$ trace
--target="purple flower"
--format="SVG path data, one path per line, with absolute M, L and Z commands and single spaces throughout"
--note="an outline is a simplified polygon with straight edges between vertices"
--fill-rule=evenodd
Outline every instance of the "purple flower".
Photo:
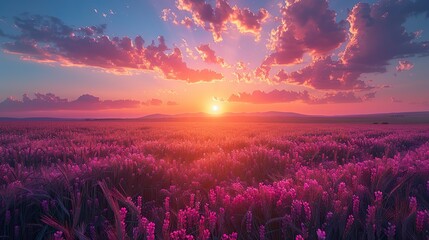
M 396 231 L 396 226 L 392 224 L 389 222 L 388 221 L 388 227 L 385 229 L 385 233 L 388 238 L 388 240 L 392 240 L 395 239 Z
M 147 240 L 155 240 L 155 223 L 151 222 L 149 222 L 146 228 L 147 236 Z
M 296 240 L 305 240 L 303 236 L 299 235 L 297 235 L 295 239 Z
M 319 240 L 324 240 L 326 239 L 326 235 L 325 231 L 324 231 L 320 229 L 319 228 L 316 232 L 318 239 Z
M 247 233 L 251 233 L 252 227 L 252 213 L 251 211 L 247 211 L 246 216 L 246 227 Z
M 359 216 L 359 212 L 360 200 L 358 196 L 354 195 L 353 196 L 353 213 L 355 217 L 358 217 Z
M 347 219 L 346 227 L 345 228 L 345 232 L 349 232 L 350 231 L 352 226 L 354 222 L 354 217 L 353 215 L 349 215 Z
M 416 218 L 416 228 L 417 232 L 422 232 L 424 227 L 426 217 L 426 213 L 423 211 L 417 211 Z
M 63 236 L 63 232 L 61 231 L 56 231 L 54 234 L 54 240 L 64 240 Z
M 412 196 L 414 197 L 410 197 L 409 200 L 409 208 L 411 212 L 413 212 L 417 210 L 417 201 L 416 197 Z
M 265 226 L 263 225 L 262 224 L 259 228 L 259 239 L 261 240 L 265 240 Z
M 375 204 L 379 207 L 381 206 L 383 197 L 383 193 L 380 191 L 376 191 L 375 193 L 374 191 L 375 199 Z

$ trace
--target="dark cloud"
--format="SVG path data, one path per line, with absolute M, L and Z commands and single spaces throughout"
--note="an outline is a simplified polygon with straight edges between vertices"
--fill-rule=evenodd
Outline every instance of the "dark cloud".
M 183 80 L 189 82 L 210 81 L 223 78 L 224 77 L 220 74 L 208 69 L 197 70 L 189 68 L 182 58 L 182 54 L 179 48 L 175 47 L 171 50 L 166 45 L 165 40 L 162 36 L 158 38 L 158 43 L 153 42 L 146 46 L 142 37 L 138 36 L 133 40 L 128 37 L 117 37 L 111 38 L 103 34 L 106 25 L 79 28 L 75 29 L 64 24 L 58 18 L 37 16 L 25 16 L 15 18 L 15 24 L 20 32 L 19 36 L 14 37 L 14 41 L 3 44 L 3 49 L 7 52 L 21 55 L 27 60 L 39 62 L 55 62 L 65 66 L 79 66 L 96 67 L 119 74 L 126 74 L 132 71 L 147 70 L 154 70 L 162 72 L 167 79 L 172 79 Z
M 323 97 L 318 97 L 310 95 L 307 91 L 298 92 L 294 91 L 280 90 L 275 89 L 275 90 L 268 92 L 257 90 L 251 93 L 247 93 L 243 92 L 238 94 L 232 94 L 228 99 L 229 102 L 240 102 L 258 104 L 285 103 L 299 101 L 309 104 L 316 104 L 339 103 L 354 103 L 366 101 L 375 97 L 375 93 L 374 92 L 366 94 L 362 96 L 356 96 L 354 92 L 344 92 L 326 93 Z
M 294 83 L 292 84 L 304 85 L 312 88 L 326 90 L 331 90 L 329 89 L 337 90 L 362 89 L 362 90 L 371 88 L 363 81 L 359 79 L 361 72 L 354 69 L 337 61 L 332 60 L 329 56 L 326 58 L 321 58 L 316 60 L 308 66 L 300 70 L 292 72 L 288 74 L 283 70 L 281 70 L 271 79 L 275 82 Z
M 231 95 L 228 99 L 228 101 L 233 102 L 243 102 L 259 104 L 276 103 L 287 102 L 291 102 L 299 100 L 308 101 L 310 98 L 308 91 L 298 92 L 283 90 L 274 90 L 270 92 L 266 92 L 257 90 L 251 93 L 241 92 L 243 93 L 235 94 Z
M 151 98 L 153 99 L 148 100 L 147 102 L 143 103 L 144 105 L 153 106 L 159 106 L 163 104 L 163 101 L 159 99 Z
M 34 98 L 30 98 L 27 94 L 23 94 L 22 100 L 17 100 L 12 98 L 8 98 L 0 103 L 0 111 L 3 112 L 38 111 L 72 110 L 100 110 L 117 109 L 136 108 L 140 107 L 140 102 L 135 100 L 100 100 L 100 98 L 87 94 L 81 96 L 75 100 L 71 101 L 67 99 L 59 97 L 51 93 L 44 94 L 36 93 Z
M 408 33 L 405 29 L 404 24 L 409 17 L 424 13 L 429 14 L 429 5 L 427 0 L 403 0 L 399 1 L 393 0 L 383 0 L 375 4 L 361 3 L 354 6 L 348 17 L 350 38 L 345 47 L 344 52 L 340 53 L 340 60 L 332 60 L 330 56 L 325 56 L 314 58 L 312 63 L 308 66 L 300 70 L 289 73 L 282 70 L 276 74 L 272 81 L 277 82 L 283 82 L 304 85 L 317 89 L 345 90 L 360 89 L 372 89 L 360 78 L 363 73 L 382 73 L 386 71 L 386 67 L 392 59 L 414 56 L 427 56 L 429 53 L 429 42 L 425 42 L 417 41 L 417 35 L 414 33 Z M 267 78 L 270 70 L 270 65 L 262 64 L 256 71 L 257 76 L 261 78 Z M 408 70 L 412 68 L 412 64 L 409 62 L 402 61 L 397 69 L 399 70 Z M 293 53 L 297 49 L 293 49 L 289 54 Z
M 427 55 L 429 51 L 429 43 L 416 41 L 416 34 L 407 32 L 403 25 L 409 17 L 424 13 L 429 14 L 429 5 L 427 0 L 418 0 L 414 1 L 408 0 L 403 0 L 399 1 L 393 0 L 383 0 L 375 4 L 359 3 L 351 10 L 348 19 L 350 26 L 351 37 L 342 56 L 341 60 L 347 65 L 365 72 L 384 72 L 391 59 L 409 56 L 416 56 Z

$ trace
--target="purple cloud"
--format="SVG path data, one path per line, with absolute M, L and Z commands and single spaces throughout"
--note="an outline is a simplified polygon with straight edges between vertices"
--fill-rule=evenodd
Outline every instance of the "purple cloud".
M 117 37 L 111 38 L 104 34 L 105 25 L 79 28 L 73 28 L 64 24 L 58 18 L 50 17 L 45 17 L 37 16 L 27 16 L 15 18 L 15 24 L 21 33 L 19 36 L 13 37 L 14 41 L 3 44 L 3 48 L 6 52 L 21 55 L 24 59 L 39 62 L 55 62 L 65 66 L 77 66 L 96 67 L 119 74 L 126 74 L 133 71 L 148 70 L 153 70 L 162 72 L 167 79 L 172 79 L 183 80 L 189 82 L 210 81 L 224 78 L 221 74 L 207 69 L 197 70 L 189 68 L 183 60 L 181 50 L 175 46 L 171 51 L 165 43 L 165 39 L 162 36 L 158 38 L 157 45 L 153 40 L 151 44 L 144 46 L 145 42 L 142 37 L 138 36 L 133 40 L 128 37 Z
M 250 93 L 243 92 L 236 94 L 232 94 L 228 99 L 229 102 L 238 102 L 259 104 L 285 103 L 299 101 L 309 104 L 316 104 L 339 103 L 354 103 L 366 101 L 371 99 L 375 97 L 375 93 L 373 92 L 366 94 L 362 96 L 356 96 L 354 92 L 344 92 L 326 93 L 323 97 L 318 97 L 310 95 L 307 91 L 298 92 L 294 91 L 280 90 L 275 89 L 275 90 L 268 92 L 257 90 Z
M 226 66 L 227 65 L 224 60 L 223 58 L 216 56 L 216 54 L 214 50 L 210 48 L 210 45 L 208 44 L 202 44 L 196 48 L 201 58 L 204 62 L 209 63 L 218 64 L 222 66 Z
M 163 101 L 159 99 L 151 98 L 153 99 L 151 99 L 147 101 L 142 103 L 143 105 L 154 106 L 159 106 L 163 104 Z
M 263 65 L 293 64 L 301 62 L 303 57 L 304 53 L 309 53 L 313 55 L 323 55 L 340 46 L 341 43 L 345 41 L 346 37 L 346 33 L 341 23 L 337 23 L 335 19 L 336 15 L 334 11 L 328 9 L 328 4 L 327 0 L 303 0 L 299 1 L 291 0 L 286 0 L 286 6 L 281 8 L 282 17 L 281 18 L 281 24 L 271 32 L 271 42 L 270 47 L 273 52 L 265 59 Z
M 51 93 L 43 94 L 39 93 L 35 93 L 35 97 L 31 98 L 26 94 L 23 95 L 22 100 L 17 100 L 12 98 L 8 98 L 0 103 L 0 111 L 5 112 L 37 111 L 73 110 L 104 110 L 115 109 L 140 108 L 140 101 L 132 100 L 102 100 L 98 97 L 87 94 L 81 96 L 75 100 L 71 101 L 67 99 L 59 97 Z
M 320 57 L 313 60 L 310 65 L 300 70 L 288 73 L 283 70 L 277 73 L 272 80 L 276 82 L 282 82 L 303 85 L 317 89 L 345 90 L 360 89 L 372 89 L 360 78 L 363 73 L 382 73 L 386 71 L 386 67 L 392 59 L 414 56 L 427 56 L 429 53 L 429 42 L 421 42 L 417 41 L 416 34 L 406 32 L 404 25 L 406 20 L 410 17 L 423 13 L 429 14 L 429 3 L 425 0 L 410 1 L 410 0 L 395 1 L 391 0 L 383 0 L 375 4 L 359 3 L 352 9 L 347 19 L 350 25 L 350 39 L 347 43 L 344 52 L 340 53 L 340 60 L 334 60 L 329 56 Z M 262 64 L 255 72 L 260 77 L 267 77 L 270 70 L 270 66 Z M 410 64 L 403 64 L 402 69 L 412 68 Z
M 351 37 L 342 56 L 341 60 L 345 65 L 350 66 L 363 72 L 385 72 L 389 61 L 395 58 L 399 58 L 409 56 L 422 56 L 429 54 L 429 42 L 418 42 L 414 33 L 408 33 L 403 25 L 409 17 L 424 13 L 429 14 L 429 4 L 427 0 L 418 0 L 414 1 L 406 0 L 399 1 L 389 0 L 383 0 L 375 4 L 359 3 L 352 9 L 348 17 L 350 28 Z
M 192 13 L 192 18 L 187 18 L 188 20 L 192 20 L 195 24 L 204 28 L 212 33 L 213 37 L 216 42 L 222 41 L 222 35 L 228 28 L 228 24 L 234 24 L 241 33 L 251 33 L 255 35 L 258 40 L 262 28 L 261 24 L 269 17 L 268 11 L 262 8 L 256 13 L 251 12 L 248 8 L 241 9 L 236 6 L 231 6 L 227 0 L 216 0 L 216 4 L 214 7 L 209 3 L 204 0 L 177 0 L 177 9 Z

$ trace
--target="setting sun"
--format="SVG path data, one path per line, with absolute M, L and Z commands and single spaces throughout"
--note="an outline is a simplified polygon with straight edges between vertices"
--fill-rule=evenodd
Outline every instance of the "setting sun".
M 212 105 L 211 110 L 213 110 L 211 111 L 215 113 L 219 112 L 219 108 L 220 109 L 218 105 Z
M 116 1 L 0 0 L 0 158 L 0 239 L 191 239 L 303 239 L 429 239 L 429 44 L 429 0 L 176 0 Z

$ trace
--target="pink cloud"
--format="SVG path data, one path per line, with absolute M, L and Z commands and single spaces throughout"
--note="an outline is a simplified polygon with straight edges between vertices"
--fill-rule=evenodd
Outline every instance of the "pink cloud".
M 153 98 L 149 100 L 145 103 L 142 104 L 154 106 L 158 106 L 162 105 L 163 101 L 159 99 L 157 99 Z
M 400 99 L 393 97 L 392 96 L 390 100 L 392 101 L 390 102 L 396 103 L 400 103 L 404 102 Z
M 333 60 L 329 57 L 325 58 L 321 58 L 316 60 L 308 66 L 300 70 L 292 72 L 288 74 L 283 70 L 281 70 L 271 79 L 275 82 L 282 82 L 303 85 L 316 89 L 328 90 L 331 89 L 337 90 L 344 89 L 342 90 L 357 89 L 370 89 L 371 87 L 367 86 L 365 82 L 361 80 L 359 80 L 360 72 L 350 68 L 348 68 L 339 62 Z
M 211 32 L 215 41 L 222 41 L 222 35 L 228 28 L 228 24 L 232 24 L 236 26 L 239 32 L 244 33 L 251 33 L 255 35 L 258 40 L 262 28 L 261 24 L 268 18 L 269 15 L 266 9 L 261 9 L 256 13 L 251 12 L 248 8 L 241 9 L 236 6 L 231 6 L 227 0 L 216 0 L 216 4 L 214 7 L 209 3 L 203 0 L 177 0 L 177 9 L 192 13 L 192 21 L 197 25 Z
M 303 0 L 299 1 L 291 0 L 286 0 L 286 6 L 281 8 L 282 17 L 281 18 L 281 24 L 271 32 L 270 48 L 272 52 L 265 60 L 263 65 L 284 64 L 292 64 L 301 62 L 303 57 L 304 53 L 309 53 L 313 55 L 323 55 L 340 46 L 341 43 L 345 41 L 346 37 L 346 33 L 341 23 L 337 23 L 335 17 L 336 15 L 334 11 L 328 9 L 328 4 L 327 0 Z
M 308 91 L 298 92 L 283 90 L 274 90 L 270 92 L 266 92 L 257 90 L 250 93 L 243 92 L 238 94 L 232 94 L 228 99 L 229 102 L 242 102 L 259 104 L 278 103 L 287 102 L 291 102 L 299 100 L 308 101 L 310 98 Z
M 178 105 L 178 103 L 174 101 L 167 101 L 166 105 L 169 106 L 174 106 Z
M 76 66 L 95 67 L 119 74 L 126 74 L 133 71 L 152 70 L 162 72 L 165 78 L 170 79 L 183 80 L 189 82 L 211 81 L 224 78 L 221 74 L 208 69 L 197 70 L 189 68 L 183 60 L 181 50 L 175 46 L 171 51 L 167 46 L 163 37 L 159 37 L 157 45 L 153 40 L 151 44 L 144 46 L 145 42 L 142 37 L 138 36 L 133 40 L 128 37 L 117 37 L 111 38 L 103 34 L 105 27 L 94 27 L 74 29 L 63 24 L 61 20 L 52 17 L 30 16 L 32 17 L 18 18 L 15 19 L 15 24 L 22 34 L 13 38 L 16 41 L 3 44 L 3 48 L 6 52 L 21 55 L 24 59 L 39 62 L 53 62 L 58 63 L 64 66 Z
M 401 60 L 399 61 L 398 62 L 398 66 L 397 64 L 396 69 L 398 72 L 407 71 L 412 70 L 410 69 L 414 68 L 414 64 L 409 61 L 405 60 Z
M 23 94 L 22 100 L 17 100 L 12 98 L 8 98 L 0 103 L 0 111 L 5 112 L 35 111 L 44 111 L 67 110 L 102 110 L 115 109 L 140 108 L 140 101 L 132 100 L 102 100 L 98 97 L 87 94 L 81 96 L 75 100 L 71 101 L 67 99 L 59 97 L 51 93 L 44 94 L 36 93 L 34 98 L 30 98 L 27 94 Z
M 180 23 L 177 19 L 177 16 L 171 9 L 167 8 L 168 9 L 163 9 L 161 12 L 161 18 L 162 20 L 167 22 L 168 21 L 172 22 L 173 24 L 177 25 Z
M 243 92 L 238 94 L 232 94 L 228 99 L 229 102 L 238 102 L 259 104 L 285 103 L 299 101 L 309 104 L 317 104 L 340 103 L 356 103 L 366 101 L 371 99 L 375 97 L 375 93 L 373 92 L 366 94 L 362 96 L 356 96 L 354 92 L 344 92 L 326 93 L 323 97 L 318 97 L 310 95 L 307 91 L 298 92 L 294 91 L 280 90 L 275 89 L 275 90 L 268 92 L 257 90 L 250 93 Z
M 233 9 L 233 13 L 231 17 L 231 23 L 233 23 L 241 33 L 251 33 L 255 35 L 256 36 L 256 40 L 259 40 L 261 29 L 262 31 L 261 23 L 263 23 L 269 16 L 269 12 L 265 9 L 261 8 L 256 14 L 252 12 L 247 8 L 241 9 L 234 5 Z
M 216 56 L 216 54 L 214 50 L 210 48 L 209 44 L 201 44 L 200 46 L 196 47 L 197 50 L 200 55 L 201 58 L 204 62 L 209 63 L 218 64 L 222 66 L 227 66 L 223 58 Z
M 326 93 L 323 97 L 314 99 L 310 102 L 308 103 L 317 104 L 340 103 L 356 103 L 366 101 L 375 98 L 375 92 L 368 93 L 363 95 L 364 96 L 356 96 L 354 92 L 336 92 L 334 93 Z
M 182 25 L 188 27 L 186 28 L 190 28 L 194 26 L 195 25 L 193 21 L 190 17 L 187 17 L 187 16 L 180 20 L 176 13 L 171 10 L 173 9 L 168 8 L 161 10 L 161 19 L 166 22 L 170 22 L 174 24 L 175 25 Z
M 253 77 L 252 73 L 244 72 L 234 72 L 233 74 L 236 78 L 238 82 L 244 82 L 248 83 L 252 82 L 253 78 Z
M 186 17 L 180 21 L 180 23 L 188 28 L 190 28 L 194 26 L 194 23 L 191 18 L 187 17 Z

